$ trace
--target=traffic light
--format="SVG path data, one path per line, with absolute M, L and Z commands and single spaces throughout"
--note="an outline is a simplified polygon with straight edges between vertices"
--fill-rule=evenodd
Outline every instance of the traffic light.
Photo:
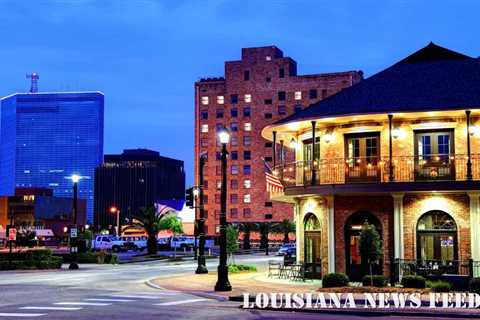
M 194 208 L 194 188 L 192 187 L 190 188 L 188 188 L 185 193 L 186 206 L 188 206 L 190 208 Z

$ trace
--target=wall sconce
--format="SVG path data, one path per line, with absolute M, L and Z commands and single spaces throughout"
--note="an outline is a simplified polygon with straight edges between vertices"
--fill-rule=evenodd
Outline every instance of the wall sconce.
M 397 127 L 393 129 L 392 130 L 392 137 L 395 139 L 397 139 L 403 136 L 403 133 L 401 129 Z
M 328 132 L 324 134 L 324 139 L 325 143 L 330 144 L 328 143 L 332 142 L 334 137 L 333 138 L 333 133 L 329 132 Z
M 297 143 L 294 138 L 292 138 L 289 145 L 290 148 L 295 149 L 297 148 Z
M 469 131 L 470 136 L 478 136 L 480 132 L 480 128 L 476 125 L 472 125 L 474 126 L 470 126 Z

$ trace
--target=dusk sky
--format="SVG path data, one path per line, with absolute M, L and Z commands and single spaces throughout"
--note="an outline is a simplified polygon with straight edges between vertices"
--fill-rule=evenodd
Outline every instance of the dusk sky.
M 148 148 L 159 151 L 162 155 L 185 160 L 187 173 L 187 184 L 192 184 L 193 160 L 194 82 L 201 77 L 223 75 L 224 60 L 239 60 L 242 47 L 276 45 L 287 55 L 297 60 L 299 74 L 354 70 L 363 70 L 367 77 L 431 42 L 476 57 L 480 55 L 478 14 L 480 10 L 480 1 L 339 1 L 237 1 L 217 0 L 213 1 L 157 0 L 0 0 L 0 36 L 3 44 L 0 50 L 0 96 L 27 91 L 30 85 L 24 74 L 35 71 L 40 74 L 39 91 L 62 91 L 99 90 L 105 93 L 105 153 L 119 153 L 125 148 Z

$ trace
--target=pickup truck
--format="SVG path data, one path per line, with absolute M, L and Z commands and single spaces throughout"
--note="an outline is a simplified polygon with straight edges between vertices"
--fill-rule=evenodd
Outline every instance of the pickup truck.
M 97 235 L 93 241 L 92 242 L 92 248 L 94 251 L 97 250 L 110 250 L 114 252 L 119 252 L 125 249 L 124 245 L 125 243 L 126 242 L 122 240 L 112 236 L 104 235 Z
M 140 250 L 141 251 L 142 251 L 147 248 L 147 237 L 143 236 L 122 236 L 121 235 L 120 240 L 124 242 L 124 247 L 127 249 L 132 249 L 136 251 Z

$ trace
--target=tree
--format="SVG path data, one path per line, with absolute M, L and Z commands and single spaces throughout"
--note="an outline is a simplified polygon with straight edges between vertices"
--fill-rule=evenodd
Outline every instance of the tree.
M 238 239 L 239 235 L 239 229 L 232 225 L 228 225 L 226 230 L 227 242 L 227 247 L 226 245 L 227 252 L 230 257 L 231 262 L 234 264 L 234 252 L 239 249 Z
M 147 242 L 147 246 L 148 254 L 152 255 L 156 254 L 158 249 L 157 238 L 159 231 L 164 230 L 170 230 L 174 233 L 182 233 L 182 226 L 176 217 L 173 211 L 166 211 L 162 213 L 157 213 L 154 207 L 149 207 L 147 208 L 141 208 L 137 217 L 133 219 L 133 224 L 144 229 L 148 237 Z
M 275 224 L 273 230 L 274 232 L 279 234 L 283 234 L 283 243 L 289 243 L 289 234 L 296 231 L 295 230 L 296 228 L 294 223 L 288 219 L 285 219 L 280 222 Z
M 272 223 L 268 222 L 261 222 L 259 223 L 258 224 L 258 229 L 260 233 L 260 248 L 265 249 L 265 254 L 268 255 L 269 253 L 269 241 L 268 237 L 270 232 L 272 228 Z
M 372 265 L 377 262 L 381 258 L 382 252 L 382 246 L 379 233 L 374 226 L 365 222 L 362 228 L 360 235 L 360 253 L 362 261 L 362 265 L 368 264 L 370 277 L 371 276 L 373 275 L 372 269 Z M 371 277 L 371 284 L 373 287 L 373 278 Z
M 243 233 L 243 242 L 242 246 L 244 250 L 248 250 L 251 249 L 251 245 L 250 240 L 251 232 L 256 231 L 257 231 L 257 225 L 254 223 L 249 222 L 245 222 L 238 225 L 239 229 L 239 231 Z

